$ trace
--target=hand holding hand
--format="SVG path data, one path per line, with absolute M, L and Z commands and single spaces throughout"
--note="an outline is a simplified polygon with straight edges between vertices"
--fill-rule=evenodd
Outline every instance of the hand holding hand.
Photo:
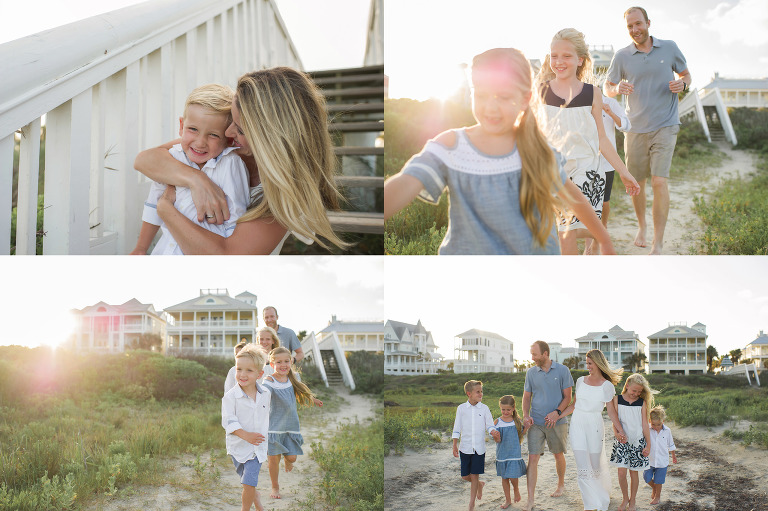
M 533 421 L 532 417 L 528 416 L 529 417 L 524 417 L 523 424 L 524 428 L 527 428 L 533 425 L 534 421 Z
M 547 428 L 551 428 L 555 426 L 559 418 L 558 414 L 554 411 L 551 411 L 545 418 L 545 424 Z
M 642 454 L 644 457 L 648 457 L 650 452 L 650 447 L 649 445 L 645 445 L 647 446 L 643 449 Z
M 254 432 L 245 432 L 241 438 L 254 445 L 258 445 L 263 442 L 265 438 L 262 434 Z

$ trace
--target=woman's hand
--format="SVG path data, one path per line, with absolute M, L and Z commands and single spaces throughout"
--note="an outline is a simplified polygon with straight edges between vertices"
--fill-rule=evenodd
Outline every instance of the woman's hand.
M 222 224 L 231 217 L 227 203 L 226 196 L 222 189 L 217 185 L 203 172 L 198 172 L 196 177 L 190 183 L 190 188 L 192 199 L 196 208 L 199 222 L 201 222 L 205 219 L 208 223 Z

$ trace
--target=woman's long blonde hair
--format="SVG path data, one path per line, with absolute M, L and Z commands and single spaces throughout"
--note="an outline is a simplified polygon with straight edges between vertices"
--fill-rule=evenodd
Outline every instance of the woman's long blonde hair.
M 313 401 L 314 395 L 308 387 L 296 377 L 296 375 L 293 370 L 293 366 L 291 366 L 288 372 L 288 377 L 293 387 L 297 402 L 301 405 L 312 405 Z M 269 354 L 270 363 L 274 363 L 275 357 L 280 354 L 286 354 L 291 358 L 291 351 L 286 348 L 281 346 L 273 349 Z
M 564 40 L 572 43 L 578 57 L 583 59 L 582 65 L 577 68 L 576 75 L 577 79 L 585 83 L 597 85 L 597 79 L 594 73 L 594 67 L 591 55 L 583 33 L 573 28 L 566 28 L 557 32 L 552 38 L 552 42 Z M 548 81 L 552 80 L 556 76 L 551 67 L 551 63 L 550 54 L 548 53 L 536 79 L 536 84 L 537 88 Z
M 504 395 L 499 400 L 499 406 L 504 405 L 511 406 L 513 410 L 513 419 L 517 430 L 520 443 L 522 444 L 523 438 L 523 423 L 516 409 L 516 401 L 513 395 Z
M 614 386 L 618 384 L 621 379 L 621 375 L 623 374 L 623 367 L 616 370 L 611 369 L 602 351 L 598 349 L 592 349 L 585 355 L 592 360 L 601 372 L 604 378 L 612 383 Z
M 517 148 L 522 161 L 522 169 L 520 187 L 520 208 L 527 225 L 532 232 L 534 243 L 541 247 L 545 247 L 557 218 L 556 209 L 561 207 L 561 202 L 553 195 L 564 189 L 560 176 L 559 168 L 552 149 L 549 145 L 546 138 L 540 130 L 534 112 L 536 101 L 529 101 L 521 115 L 515 131 Z M 530 63 L 521 51 L 513 48 L 496 48 L 475 56 L 472 63 L 472 71 L 501 62 L 511 63 L 511 71 L 515 76 L 519 89 L 526 96 L 532 94 L 533 77 Z
M 622 394 L 626 393 L 628 389 L 631 385 L 640 385 L 643 389 L 640 395 L 644 402 L 649 420 L 651 410 L 654 406 L 654 394 L 658 393 L 658 391 L 651 389 L 649 383 L 645 377 L 638 373 L 632 373 L 626 380 L 622 390 Z
M 325 210 L 339 210 L 340 195 L 333 181 L 337 163 L 328 129 L 325 99 L 321 91 L 304 73 L 288 67 L 276 67 L 246 74 L 238 80 L 235 101 L 241 115 L 241 127 L 248 141 L 257 165 L 264 192 L 264 199 L 240 217 L 239 222 L 271 217 L 287 229 L 311 239 L 324 248 L 328 248 L 321 237 L 342 248 L 350 246 L 335 235 Z

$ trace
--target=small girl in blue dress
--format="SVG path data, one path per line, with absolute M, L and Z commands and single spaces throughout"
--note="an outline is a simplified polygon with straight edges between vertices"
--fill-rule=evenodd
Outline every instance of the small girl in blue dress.
M 448 190 L 450 197 L 449 225 L 439 251 L 441 255 L 456 254 L 561 254 L 556 226 L 557 210 L 570 209 L 581 219 L 602 247 L 601 253 L 615 253 L 608 233 L 578 187 L 566 177 L 560 156 L 551 148 L 537 123 L 532 96 L 533 77 L 529 61 L 520 51 L 512 48 L 495 48 L 474 57 L 471 69 L 472 91 L 472 112 L 478 123 L 474 126 L 447 131 L 428 141 L 423 150 L 408 161 L 399 173 L 387 179 L 384 186 L 384 207 L 386 220 L 418 197 L 427 202 L 437 204 L 444 190 Z
M 517 412 L 514 395 L 504 395 L 499 401 L 501 416 L 494 423 L 500 434 L 500 438 L 497 442 L 496 459 L 496 467 L 497 475 L 502 477 L 502 484 L 506 502 L 500 509 L 507 509 L 512 503 L 510 492 L 510 480 L 514 491 L 514 502 L 519 502 L 521 498 L 518 485 L 518 478 L 526 474 L 526 466 L 521 456 L 521 445 L 523 437 L 528 428 L 523 429 L 523 423 Z
M 284 457 L 286 473 L 291 471 L 298 455 L 304 454 L 301 446 L 304 442 L 301 434 L 297 408 L 297 404 L 322 406 L 322 401 L 316 399 L 310 389 L 298 379 L 291 366 L 291 353 L 286 347 L 279 347 L 272 350 L 269 355 L 270 364 L 274 371 L 272 375 L 264 378 L 264 384 L 272 392 L 272 403 L 270 411 L 268 438 L 268 450 L 269 472 L 272 485 L 271 497 L 277 499 L 281 498 L 278 481 L 280 457 Z

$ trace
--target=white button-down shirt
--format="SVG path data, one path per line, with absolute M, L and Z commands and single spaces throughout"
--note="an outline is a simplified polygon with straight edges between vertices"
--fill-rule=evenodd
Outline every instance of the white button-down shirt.
M 196 224 L 223 237 L 228 237 L 233 233 L 238 218 L 245 213 L 250 201 L 249 177 L 247 169 L 241 158 L 233 152 L 236 148 L 228 147 L 216 158 L 210 159 L 201 169 L 195 164 L 189 161 L 180 144 L 176 144 L 168 151 L 175 159 L 191 167 L 201 170 L 225 193 L 231 218 L 220 225 L 206 222 L 198 222 L 196 208 L 192 200 L 191 189 L 184 187 L 176 187 L 176 209 Z M 157 202 L 167 186 L 153 181 L 143 211 L 142 220 L 161 227 L 162 235 L 152 252 L 152 255 L 184 255 L 173 237 L 157 213 Z
M 467 401 L 457 407 L 456 416 L 453 431 L 452 438 L 456 439 L 460 438 L 459 445 L 459 451 L 465 454 L 484 454 L 486 451 L 485 442 L 486 434 L 495 429 L 491 413 L 488 406 L 479 401 L 476 405 L 472 405 Z
M 669 463 L 669 451 L 676 451 L 671 431 L 668 427 L 662 424 L 662 430 L 659 432 L 650 427 L 650 432 L 651 448 L 649 458 L 650 466 L 656 468 L 661 468 L 668 467 Z
M 233 456 L 240 464 L 256 457 L 261 464 L 267 460 L 267 451 L 271 392 L 265 387 L 256 383 L 258 394 L 255 400 L 246 395 L 240 386 L 236 385 L 222 397 L 222 425 L 225 429 L 227 454 Z M 240 429 L 249 432 L 259 433 L 264 436 L 264 441 L 256 446 L 231 433 Z

